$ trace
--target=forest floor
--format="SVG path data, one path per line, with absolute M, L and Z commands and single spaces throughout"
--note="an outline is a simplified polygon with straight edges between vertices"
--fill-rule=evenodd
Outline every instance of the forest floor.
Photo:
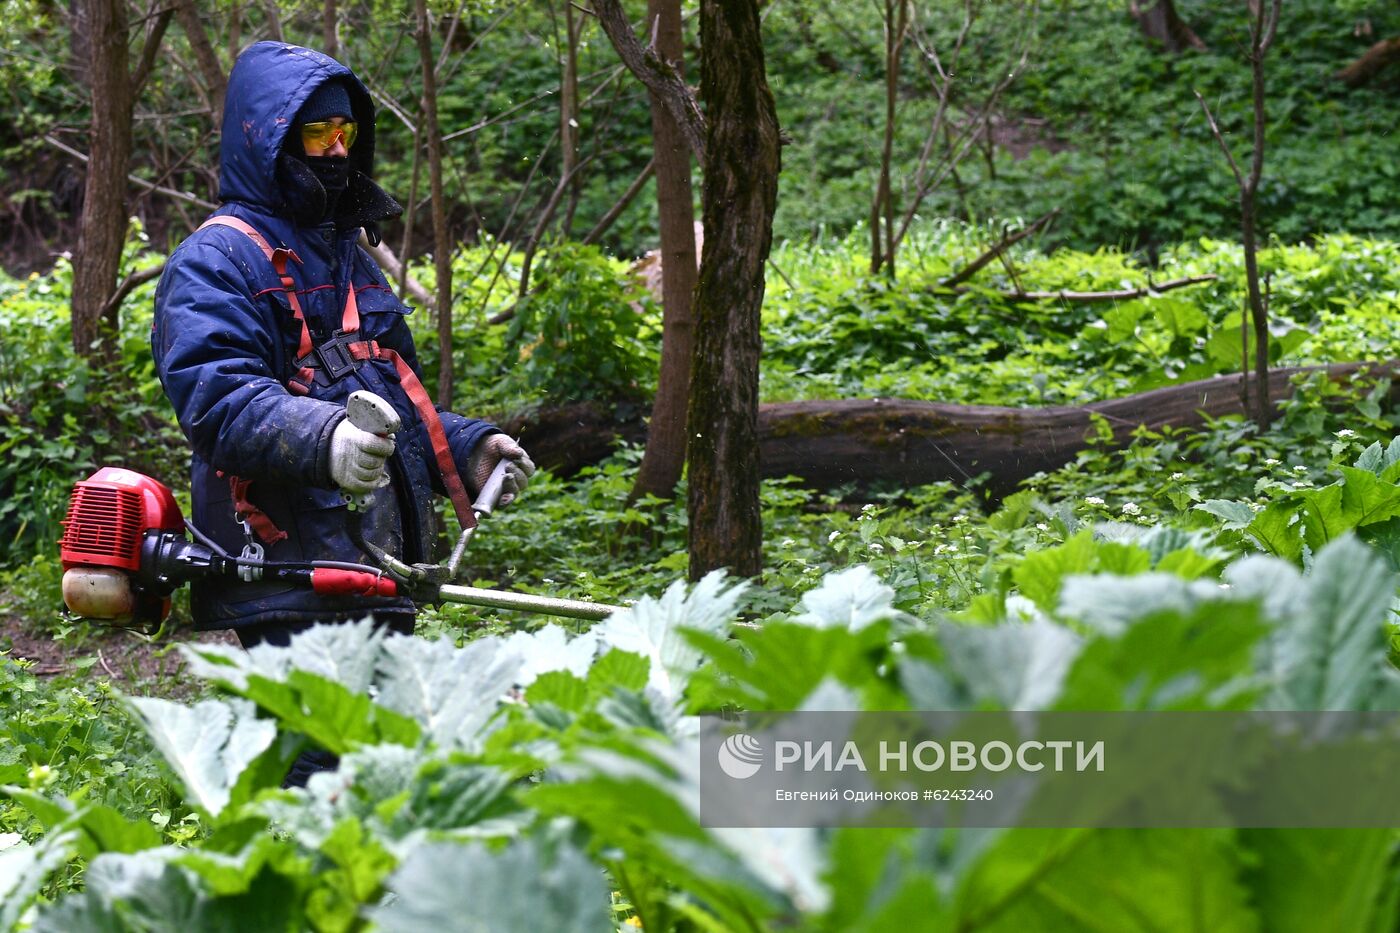
M 84 672 L 93 677 L 110 679 L 114 686 L 126 693 L 142 695 L 152 694 L 175 698 L 192 695 L 200 690 L 202 684 L 184 675 L 185 664 L 175 645 L 185 641 L 238 645 L 231 631 L 196 632 L 189 629 L 180 629 L 169 639 L 156 642 L 120 629 L 94 629 L 84 638 L 58 640 L 49 633 L 38 631 L 20 615 L 0 612 L 0 654 L 33 662 L 30 672 L 38 676 L 77 675 Z

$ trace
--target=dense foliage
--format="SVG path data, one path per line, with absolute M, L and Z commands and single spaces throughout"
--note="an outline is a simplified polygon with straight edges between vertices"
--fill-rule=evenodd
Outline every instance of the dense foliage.
M 79 857 L 85 887 L 29 914 L 29 930 L 240 928 L 337 930 L 450 928 L 595 930 L 639 925 L 650 930 L 885 929 L 897 921 L 950 930 L 1210 928 L 1214 930 L 1393 928 L 1396 830 L 851 830 L 707 829 L 701 822 L 695 713 L 734 705 L 745 709 L 1389 709 L 1400 696 L 1400 678 L 1385 658 L 1396 577 L 1381 555 L 1347 535 L 1319 549 L 1306 573 L 1279 558 L 1251 556 L 1229 561 L 1202 536 L 1161 528 L 1083 532 L 1027 557 L 1015 575 L 1023 597 L 1014 612 L 971 625 L 901 613 L 894 592 L 863 565 L 826 577 L 796 605 L 754 623 L 734 624 L 742 590 L 712 575 L 687 594 L 680 583 L 583 633 L 551 625 L 527 634 L 479 637 L 466 644 L 372 635 L 367 623 L 314 630 L 284 648 L 189 648 L 187 657 L 222 693 L 191 705 L 143 697 L 126 703 L 179 781 L 200 831 L 171 845 L 148 823 L 100 802 L 43 791 L 41 774 L 4 791 L 47 830 L 32 845 L 13 835 L 0 855 L 1 927 L 17 921 L 53 871 Z M 342 756 L 339 771 L 314 776 L 305 792 L 277 789 L 290 757 L 309 740 Z M 1400 455 L 1374 446 L 1356 469 L 1368 471 Z M 1351 883 L 1335 883 L 1340 859 Z

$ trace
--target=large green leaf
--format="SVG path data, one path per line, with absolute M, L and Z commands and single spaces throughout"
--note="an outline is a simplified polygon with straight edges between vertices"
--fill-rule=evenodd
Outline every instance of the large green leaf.
M 320 747 L 340 755 L 358 746 L 390 742 L 412 745 L 420 739 L 420 728 L 413 720 L 371 700 L 368 693 L 373 676 L 387 652 L 385 635 L 365 622 L 314 627 L 295 636 L 290 647 L 259 645 L 247 653 L 222 645 L 182 646 L 193 672 L 252 702 L 277 719 L 284 730 L 305 735 Z M 391 640 L 395 645 L 413 640 L 396 636 Z
M 601 870 L 575 848 L 561 845 L 551 854 L 535 839 L 522 839 L 497 852 L 480 845 L 427 844 L 413 851 L 387 882 L 396 897 L 386 905 L 368 911 L 377 928 L 385 933 L 417 933 L 454 930 L 511 933 L 533 929 L 555 933 L 591 933 L 612 928 L 608 894 Z
M 1007 832 L 964 881 L 957 898 L 957 930 L 1025 932 L 1034 931 L 1124 931 L 1197 931 L 1201 933 L 1253 933 L 1261 928 L 1240 878 L 1245 861 L 1230 831 L 1187 829 L 1115 830 L 1021 830 Z
M 1082 639 L 1063 626 L 1041 619 L 1024 624 L 1009 622 L 994 626 L 943 625 L 938 636 L 946 652 L 947 673 L 964 699 L 958 706 L 986 706 L 1014 710 L 1037 710 L 1049 708 L 1059 693 L 1065 677 L 1081 647 Z
M 157 698 L 131 697 L 128 701 L 156 746 L 183 784 L 190 801 L 215 818 L 230 804 L 232 792 L 245 768 L 271 746 L 276 736 L 276 726 L 270 721 L 257 719 L 253 703 L 240 699 L 202 701 L 191 707 Z
M 40 912 L 32 930 L 36 933 L 84 933 L 141 931 L 145 933 L 241 933 L 248 930 L 287 931 L 301 926 L 294 884 L 284 876 L 264 870 L 244 894 L 216 899 L 202 889 L 196 876 L 168 861 L 167 850 L 152 850 L 132 855 L 104 854 L 91 861 L 85 874 L 85 889 Z
M 595 628 L 602 642 L 620 650 L 641 655 L 650 661 L 649 686 L 674 699 L 681 695 L 701 658 L 700 651 L 683 636 L 681 628 L 716 634 L 734 619 L 739 601 L 748 584 L 742 583 L 726 587 L 724 572 L 716 571 L 707 575 L 688 592 L 680 580 L 668 588 L 661 598 L 644 597 L 629 609 L 611 615 Z
M 294 635 L 288 647 L 259 644 L 246 651 L 229 645 L 213 644 L 187 644 L 180 647 L 194 675 L 226 684 L 235 691 L 242 693 L 249 675 L 259 675 L 272 682 L 284 681 L 293 669 L 317 675 L 331 682 L 340 684 L 353 693 L 365 693 L 372 681 L 386 634 L 367 618 L 356 622 L 313 626 Z
M 1250 558 L 1228 567 L 1225 576 L 1239 595 L 1259 599 L 1280 624 L 1270 636 L 1264 661 L 1274 686 L 1268 700 L 1269 708 L 1295 710 L 1345 710 L 1387 708 L 1394 700 L 1394 673 L 1384 661 L 1388 620 L 1398 579 L 1384 559 L 1352 536 L 1347 536 L 1323 548 L 1315 557 L 1311 572 L 1305 576 L 1280 563 L 1264 558 Z
M 1057 705 L 1058 709 L 1092 711 L 1236 708 L 1244 707 L 1258 690 L 1253 677 L 1254 648 L 1267 630 L 1257 606 L 1250 602 L 1205 603 L 1188 611 L 1160 610 L 1136 619 L 1119 633 L 1100 635 L 1091 639 L 1079 653 L 1065 680 Z
M 0 849 L 0 931 L 11 931 L 47 881 L 49 875 L 68 860 L 70 851 L 77 842 L 77 833 L 60 831 L 47 834 L 34 846 L 8 840 L 13 843 Z
M 938 931 L 949 925 L 946 904 L 942 902 L 931 866 L 918 863 L 913 852 L 914 830 L 907 828 L 845 828 L 834 831 L 829 842 L 830 864 L 825 880 L 831 891 L 831 907 L 822 920 L 822 929 L 847 933 L 875 933 L 913 923 L 921 931 Z
M 378 703 L 417 722 L 434 741 L 443 746 L 471 746 L 517 678 L 523 661 L 516 652 L 505 649 L 502 639 L 482 638 L 458 649 L 445 641 L 432 642 L 413 638 L 391 638 L 383 645 Z
M 566 671 L 578 677 L 585 677 L 598 653 L 599 640 L 596 632 L 589 630 L 570 637 L 562 625 L 548 624 L 535 631 L 513 633 L 505 639 L 504 650 L 516 654 L 520 659 L 517 686 L 528 687 L 539 674 L 556 671 Z
M 1306 933 L 1316 930 L 1378 931 L 1395 929 L 1396 898 L 1400 893 L 1400 882 L 1394 860 L 1400 833 L 1390 828 L 1351 828 L 1347 829 L 1262 829 L 1242 830 L 1239 837 L 1253 865 L 1244 878 L 1251 887 L 1265 929 L 1277 933 Z

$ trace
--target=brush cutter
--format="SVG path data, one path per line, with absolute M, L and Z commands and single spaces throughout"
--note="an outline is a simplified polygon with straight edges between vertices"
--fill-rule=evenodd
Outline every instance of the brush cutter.
M 170 489 L 151 477 L 123 468 L 105 467 L 74 486 L 61 540 L 62 589 L 65 605 L 78 616 L 121 624 L 155 624 L 169 614 L 171 592 L 187 582 L 209 576 L 231 576 L 247 582 L 269 578 L 304 585 L 323 595 L 376 596 L 404 595 L 421 604 L 447 602 L 583 619 L 601 619 L 620 609 L 616 606 L 459 585 L 452 582 L 474 528 L 465 529 L 446 565 L 404 563 L 361 536 L 361 501 L 348 495 L 348 528 L 352 539 L 375 564 L 334 561 L 264 561 L 260 548 L 247 548 L 235 557 L 184 519 Z M 388 437 L 400 429 L 399 418 L 390 404 L 375 394 L 359 390 L 347 399 L 347 418 L 358 428 Z M 472 506 L 479 519 L 491 514 L 499 500 L 507 463 L 499 463 Z

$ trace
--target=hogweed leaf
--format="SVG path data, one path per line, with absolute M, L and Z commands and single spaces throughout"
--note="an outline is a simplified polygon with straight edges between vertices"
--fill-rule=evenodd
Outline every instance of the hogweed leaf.
M 241 698 L 204 700 L 190 707 L 170 701 L 146 697 L 130 697 L 127 701 L 134 710 L 151 739 L 182 782 L 191 801 L 216 818 L 230 802 L 231 793 L 243 771 L 271 745 L 276 736 L 276 726 L 270 721 L 257 719 L 254 704 Z

